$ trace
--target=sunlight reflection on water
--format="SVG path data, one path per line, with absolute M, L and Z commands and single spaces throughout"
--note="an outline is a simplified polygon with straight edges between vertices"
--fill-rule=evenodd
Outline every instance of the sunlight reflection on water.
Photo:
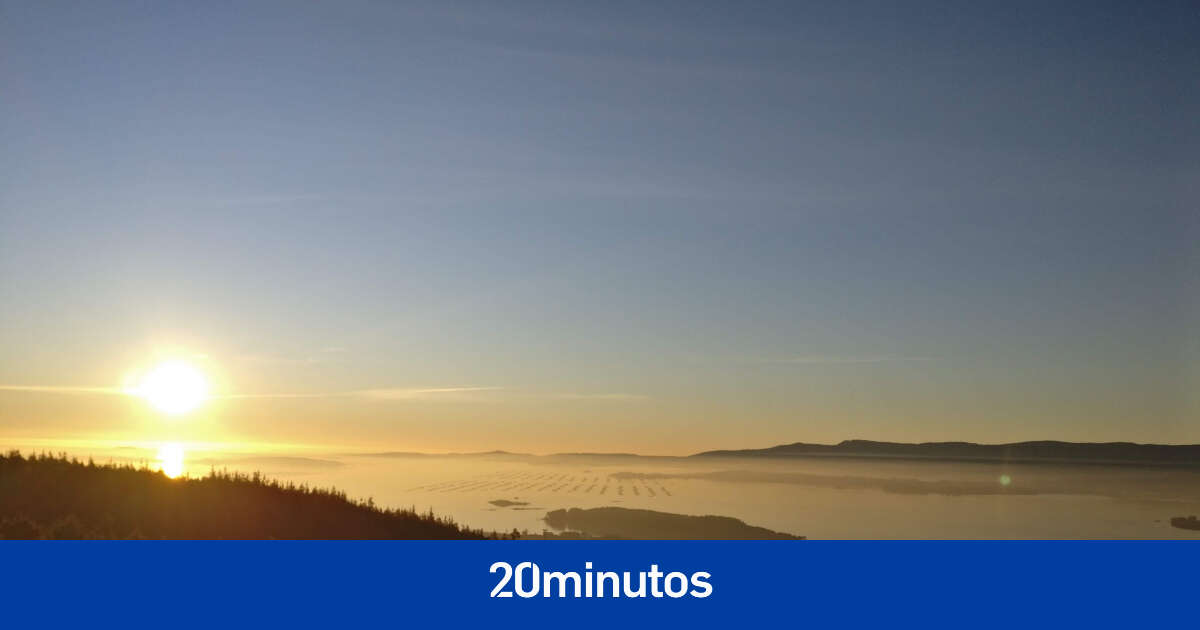
M 171 478 L 177 478 L 184 473 L 185 451 L 180 443 L 163 443 L 158 451 L 156 458 L 159 468 L 164 475 Z

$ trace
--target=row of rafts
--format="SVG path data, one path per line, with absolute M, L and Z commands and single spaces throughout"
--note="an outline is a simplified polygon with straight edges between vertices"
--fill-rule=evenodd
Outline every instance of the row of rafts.
M 414 487 L 407 490 L 432 492 L 499 491 L 558 492 L 587 494 L 597 490 L 596 494 L 605 495 L 612 491 L 614 496 L 625 496 L 627 486 L 631 496 L 642 496 L 655 497 L 659 495 L 672 496 L 671 492 L 660 484 L 655 487 L 643 481 L 641 485 L 620 483 L 612 484 L 605 478 L 590 475 L 519 473 L 505 473 L 498 475 L 490 475 L 485 479 L 472 479 L 448 481 Z

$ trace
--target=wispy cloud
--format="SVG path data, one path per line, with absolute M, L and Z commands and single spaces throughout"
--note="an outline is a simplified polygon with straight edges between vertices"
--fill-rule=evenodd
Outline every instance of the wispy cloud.
M 646 395 L 619 392 L 599 393 L 558 392 L 544 393 L 515 390 L 509 388 L 489 386 L 471 386 L 467 387 L 396 388 L 379 388 L 331 392 L 293 393 L 229 394 L 221 398 L 245 399 L 363 398 L 381 400 L 425 400 L 434 399 L 463 400 L 474 394 L 503 392 L 504 396 L 488 397 L 490 401 L 549 400 L 576 401 L 623 401 L 632 402 L 648 400 Z M 479 397 L 471 397 L 472 400 L 485 400 Z
M 356 395 L 380 399 L 404 399 L 423 398 L 465 393 L 496 391 L 503 389 L 499 387 L 452 387 L 448 388 L 433 388 L 417 389 L 393 388 L 362 390 L 353 393 Z
M 493 391 L 504 389 L 499 387 L 437 387 L 435 388 L 381 388 L 327 392 L 234 393 L 212 395 L 218 399 L 299 399 L 330 398 L 366 398 L 388 400 L 399 400 L 448 397 L 458 394 Z M 123 388 L 68 386 L 0 384 L 0 391 L 74 395 L 134 395 Z
M 557 393 L 548 395 L 548 398 L 560 400 L 586 400 L 609 401 L 627 401 L 631 402 L 649 400 L 648 396 L 639 394 L 619 393 Z
M 477 401 L 532 400 L 585 401 L 637 402 L 649 400 L 647 395 L 618 392 L 587 393 L 571 392 L 525 392 L 497 386 L 459 386 L 455 387 L 391 387 L 335 391 L 297 392 L 235 393 L 214 394 L 211 398 L 231 400 L 257 399 L 330 399 L 413 400 L 440 400 L 455 401 L 472 400 Z M 0 385 L 0 391 L 9 391 L 54 394 L 81 395 L 133 395 L 129 391 L 119 388 L 34 385 Z M 508 392 L 505 396 L 483 398 L 475 394 Z
M 390 400 L 405 400 L 444 397 L 455 394 L 502 390 L 498 387 L 442 387 L 438 388 L 381 388 L 327 392 L 270 393 L 229 394 L 218 397 L 233 399 L 287 399 L 320 398 L 366 398 Z
M 797 356 L 759 359 L 755 363 L 782 364 L 794 364 L 798 365 L 811 364 L 871 364 L 897 362 L 915 362 L 932 361 L 935 357 L 919 356 L 884 355 L 847 356 L 826 355 L 801 355 Z
M 97 394 L 102 395 L 123 395 L 128 393 L 121 388 L 103 387 L 52 386 L 38 385 L 15 385 L 7 384 L 5 385 L 0 385 L 0 391 L 10 391 L 40 393 L 62 394 L 77 395 Z

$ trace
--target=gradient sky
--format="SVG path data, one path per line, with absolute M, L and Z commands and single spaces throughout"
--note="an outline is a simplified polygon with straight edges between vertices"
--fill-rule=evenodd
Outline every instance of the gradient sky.
M 1200 13 L 1189 3 L 947 4 L 653 3 L 73 3 L 0 1 L 0 386 L 0 439 L 71 438 L 238 440 L 416 450 L 625 451 L 663 453 L 848 439 L 1009 441 L 1040 439 L 1200 442 Z M 128 369 L 167 354 L 194 357 L 226 396 L 191 417 L 165 423 L 138 401 L 73 388 L 114 387 Z

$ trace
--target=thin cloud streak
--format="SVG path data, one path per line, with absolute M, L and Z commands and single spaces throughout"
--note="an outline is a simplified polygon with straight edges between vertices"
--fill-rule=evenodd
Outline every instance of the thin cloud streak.
M 356 395 L 382 399 L 406 399 L 417 398 L 447 394 L 478 392 L 489 391 L 497 391 L 503 389 L 499 387 L 455 387 L 449 388 L 405 389 L 399 389 L 395 388 L 363 390 L 355 392 Z
M 120 388 L 104 387 L 47 386 L 41 385 L 0 385 L 0 391 L 9 391 L 39 393 L 78 395 L 94 394 L 103 395 L 127 395 L 130 393 Z
M 447 394 L 489 391 L 495 391 L 503 389 L 499 387 L 445 387 L 443 388 L 383 388 L 334 392 L 296 393 L 231 394 L 214 397 L 230 399 L 293 399 L 316 398 L 368 398 L 397 400 L 427 398 Z
M 650 399 L 646 395 L 622 393 L 609 393 L 589 394 L 567 393 L 549 395 L 549 398 L 560 400 L 596 400 L 619 401 L 642 401 Z
M 209 398 L 218 399 L 287 399 L 320 398 L 365 398 L 388 399 L 411 399 L 459 393 L 494 391 L 504 389 L 499 387 L 444 387 L 442 388 L 385 388 L 343 391 L 339 392 L 235 394 L 214 394 Z M 2 384 L 0 391 L 74 395 L 137 395 L 123 388 L 37 385 L 24 385 Z
M 454 394 L 466 394 L 486 392 L 509 392 L 512 396 L 497 400 L 531 400 L 592 401 L 627 401 L 632 402 L 649 400 L 650 396 L 627 393 L 523 393 L 502 387 L 443 387 L 441 388 L 382 388 L 333 392 L 295 393 L 233 394 L 214 397 L 233 399 L 300 399 L 323 398 L 362 398 L 382 400 L 406 400 L 448 398 L 454 398 Z
M 811 364 L 871 364 L 895 362 L 915 362 L 934 361 L 935 357 L 882 355 L 872 356 L 834 356 L 806 355 L 804 356 L 788 357 L 769 359 L 762 359 L 756 362 L 772 364 L 794 364 L 798 365 Z
M 513 391 L 507 388 L 491 386 L 472 386 L 468 387 L 403 388 L 380 388 L 326 392 L 284 392 L 213 394 L 209 398 L 221 400 L 282 399 L 352 399 L 399 400 L 463 399 L 455 394 L 468 394 L 488 392 Z M 121 388 L 32 385 L 0 385 L 0 391 L 6 391 L 74 395 L 137 395 Z M 517 398 L 566 401 L 590 401 L 637 402 L 649 400 L 647 395 L 616 392 L 608 393 L 570 393 L 516 394 Z

